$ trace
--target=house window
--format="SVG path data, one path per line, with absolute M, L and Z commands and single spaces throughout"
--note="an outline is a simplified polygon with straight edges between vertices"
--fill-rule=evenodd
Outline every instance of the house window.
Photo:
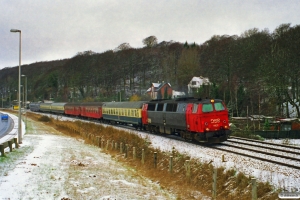
M 192 85 L 197 85 L 197 81 L 192 81 Z

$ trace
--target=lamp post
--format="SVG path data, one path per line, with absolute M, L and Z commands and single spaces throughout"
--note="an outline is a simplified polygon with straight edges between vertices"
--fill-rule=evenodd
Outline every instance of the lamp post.
M 19 144 L 22 144 L 22 137 L 21 120 L 21 30 L 15 29 L 11 29 L 10 32 L 16 33 L 20 33 L 19 38 L 19 67 L 18 84 L 18 140 Z
M 26 126 L 25 127 L 27 130 L 27 110 L 26 112 L 27 108 L 27 76 L 23 74 L 20 76 L 25 77 L 25 99 L 24 103 L 25 117 L 25 122 Z M 23 90 L 24 92 L 24 87 Z
M 11 101 L 11 95 L 10 91 L 8 91 L 9 97 L 9 107 L 10 109 Z

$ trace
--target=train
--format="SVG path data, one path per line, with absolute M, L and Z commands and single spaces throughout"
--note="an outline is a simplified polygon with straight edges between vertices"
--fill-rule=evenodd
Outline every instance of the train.
M 84 102 L 80 103 L 68 102 L 40 103 L 33 102 L 29 104 L 29 109 L 34 112 L 44 112 L 63 115 L 73 117 L 98 120 L 100 122 L 115 125 L 128 125 L 140 130 L 146 131 L 157 134 L 176 135 L 188 141 L 204 142 L 211 143 L 220 143 L 226 141 L 231 133 L 229 122 L 228 110 L 223 101 L 219 99 L 178 98 L 170 100 L 165 99 L 146 101 L 122 102 Z

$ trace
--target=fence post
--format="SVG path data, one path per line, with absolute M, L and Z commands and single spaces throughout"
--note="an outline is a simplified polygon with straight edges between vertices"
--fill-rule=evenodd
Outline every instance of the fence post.
M 101 139 L 101 146 L 102 150 L 104 147 L 104 141 L 105 140 Z
M 128 148 L 129 150 L 128 145 L 127 143 L 125 146 L 125 158 L 129 157 L 128 156 Z
M 133 147 L 133 158 L 135 161 L 136 157 L 136 149 L 137 148 Z
M 111 146 L 111 150 L 115 149 L 114 148 L 114 140 L 112 140 Z
M 19 148 L 18 141 L 17 143 L 17 138 L 14 138 L 14 140 L 15 148 Z
M 96 136 L 96 146 L 100 147 L 98 146 L 100 146 L 99 140 L 99 136 Z
M 109 140 L 107 140 L 106 147 L 106 152 L 108 150 L 109 142 Z
M 120 146 L 120 152 L 122 155 L 123 151 L 123 143 L 121 141 Z
M 0 145 L 1 156 L 4 157 L 5 155 L 4 150 L 4 146 L 5 145 L 1 144 Z
M 142 150 L 142 164 L 144 164 L 145 158 L 145 153 L 143 148 Z
M 214 199 L 216 199 L 217 193 L 216 189 L 217 183 L 217 170 L 215 167 L 213 170 L 213 182 L 212 197 Z
M 8 141 L 8 145 L 9 147 L 11 153 L 13 149 L 12 148 L 12 141 L 10 141 L 12 140 Z
M 222 162 L 225 162 L 225 157 L 223 153 L 222 156 Z
M 115 146 L 115 150 L 117 150 L 118 144 L 116 141 Z
M 252 186 L 252 200 L 257 200 L 257 192 L 256 179 L 255 178 L 251 178 Z
M 154 168 L 157 168 L 157 152 L 154 152 Z
M 169 172 L 172 173 L 173 169 L 173 156 L 170 156 L 169 163 Z
M 190 183 L 190 176 L 191 178 L 190 173 L 190 160 L 187 160 L 185 161 L 186 175 L 188 183 Z

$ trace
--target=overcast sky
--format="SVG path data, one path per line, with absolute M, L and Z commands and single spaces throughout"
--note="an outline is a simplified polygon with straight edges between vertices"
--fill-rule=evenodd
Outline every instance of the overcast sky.
M 19 66 L 19 33 L 11 33 L 9 29 L 18 29 L 22 31 L 22 64 L 28 64 L 43 61 L 48 61 L 73 57 L 77 53 L 89 50 L 99 53 L 113 49 L 125 42 L 136 48 L 143 47 L 142 40 L 147 37 L 153 35 L 157 37 L 158 42 L 171 40 L 184 43 L 185 42 L 201 44 L 208 40 L 214 35 L 241 35 L 244 31 L 254 28 L 261 30 L 268 29 L 272 33 L 275 28 L 284 23 L 291 23 L 291 26 L 300 25 L 300 0 L 294 0 L 13 0 L 0 0 L 0 68 Z

